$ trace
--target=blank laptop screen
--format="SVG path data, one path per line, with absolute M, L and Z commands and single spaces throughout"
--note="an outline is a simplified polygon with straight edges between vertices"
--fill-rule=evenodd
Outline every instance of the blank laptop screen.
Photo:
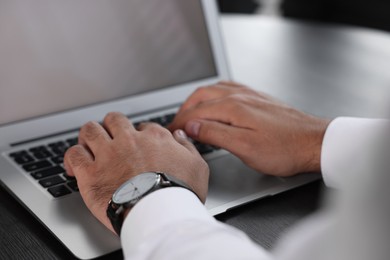
M 1 0 L 0 8 L 0 125 L 21 120 L 111 100 L 217 75 L 200 0 L 33 0 Z

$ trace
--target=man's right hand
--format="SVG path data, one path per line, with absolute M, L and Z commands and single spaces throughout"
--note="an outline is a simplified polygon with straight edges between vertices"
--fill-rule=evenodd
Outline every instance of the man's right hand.
M 86 205 L 94 215 L 98 219 L 108 228 L 114 231 L 106 213 L 108 203 L 117 188 L 130 179 L 144 172 L 163 172 L 184 182 L 196 193 L 204 204 L 208 189 L 209 169 L 206 163 L 181 129 L 172 134 L 167 130 L 157 124 L 151 123 L 142 124 L 136 129 L 126 116 L 120 113 L 112 112 L 105 117 L 102 124 L 95 122 L 89 122 L 80 129 L 78 144 L 68 149 L 65 155 L 64 162 L 68 175 L 76 177 L 80 193 Z
M 171 131 L 178 129 L 185 129 L 188 135 L 195 140 L 223 148 L 238 156 L 244 163 L 258 171 L 275 176 L 290 176 L 302 172 L 320 172 L 320 165 L 321 149 L 323 137 L 330 120 L 318 118 L 307 114 L 290 107 L 262 93 L 253 90 L 245 86 L 230 82 L 221 82 L 215 85 L 200 88 L 191 95 L 181 108 L 173 122 L 169 127 Z

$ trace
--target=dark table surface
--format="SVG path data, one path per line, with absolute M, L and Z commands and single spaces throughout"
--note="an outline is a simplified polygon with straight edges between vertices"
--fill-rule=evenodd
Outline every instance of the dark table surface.
M 317 115 L 326 117 L 347 116 L 382 117 L 387 115 L 385 98 L 390 92 L 390 36 L 380 32 L 348 27 L 334 27 L 289 21 L 284 21 L 254 16 L 228 16 L 221 19 L 227 52 L 230 63 L 233 79 L 270 94 L 289 104 Z M 322 181 L 317 181 L 308 185 L 271 197 L 256 201 L 217 216 L 219 220 L 243 230 L 256 242 L 266 248 L 271 249 L 279 238 L 291 226 L 319 208 L 324 188 Z M 25 209 L 10 195 L 0 187 L 0 259 L 73 259 L 72 255 Z M 119 251 L 101 259 L 120 259 L 123 255 Z

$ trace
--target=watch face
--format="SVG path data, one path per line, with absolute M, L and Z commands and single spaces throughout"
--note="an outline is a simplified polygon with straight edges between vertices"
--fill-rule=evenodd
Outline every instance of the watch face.
M 149 191 L 158 183 L 160 179 L 160 175 L 153 173 L 143 173 L 133 178 L 126 182 L 121 186 L 119 188 L 114 194 L 112 199 L 114 203 L 119 204 L 123 204 L 138 198 Z

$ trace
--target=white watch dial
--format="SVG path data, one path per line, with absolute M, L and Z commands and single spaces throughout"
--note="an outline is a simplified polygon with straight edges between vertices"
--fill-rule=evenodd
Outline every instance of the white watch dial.
M 158 182 L 160 178 L 160 175 L 153 173 L 143 173 L 133 178 L 126 182 L 114 193 L 113 198 L 113 202 L 117 204 L 123 204 L 138 198 L 152 189 Z

